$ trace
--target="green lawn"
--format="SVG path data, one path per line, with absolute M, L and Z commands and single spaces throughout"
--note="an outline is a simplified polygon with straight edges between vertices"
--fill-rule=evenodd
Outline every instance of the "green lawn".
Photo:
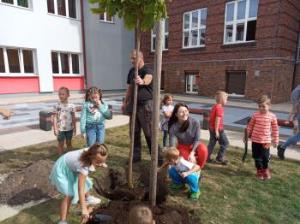
M 175 196 L 168 196 L 167 204 L 178 206 L 179 205 L 184 207 L 188 210 L 190 215 L 198 218 L 200 223 L 218 224 L 229 223 L 257 224 L 258 223 L 292 223 L 290 224 L 300 223 L 300 163 L 292 161 L 280 161 L 275 158 L 271 161 L 270 166 L 272 170 L 272 179 L 268 181 L 258 181 L 255 177 L 255 170 L 250 153 L 244 165 L 241 161 L 242 153 L 242 149 L 230 148 L 227 156 L 231 164 L 226 167 L 212 164 L 208 164 L 202 172 L 201 190 L 202 194 L 198 202 L 189 201 L 184 194 L 179 194 Z M 20 149 L 14 151 L 4 152 L 0 154 L 0 173 L 4 173 L 13 169 L 19 169 L 26 166 L 34 161 L 47 158 L 56 159 L 56 142 L 49 143 Z M 40 223 L 47 224 L 57 223 L 59 208 L 59 199 L 53 199 L 49 201 L 25 210 L 18 215 L 1 222 L 1 224 L 36 224 Z M 106 141 L 110 151 L 108 165 L 112 167 L 124 167 L 126 162 L 129 141 L 127 126 L 107 130 Z M 79 223 L 78 208 L 72 208 L 71 215 L 69 223 Z M 83 145 L 83 141 L 77 137 L 74 141 L 74 147 L 79 148 Z M 144 160 L 149 160 L 146 148 L 144 151 Z

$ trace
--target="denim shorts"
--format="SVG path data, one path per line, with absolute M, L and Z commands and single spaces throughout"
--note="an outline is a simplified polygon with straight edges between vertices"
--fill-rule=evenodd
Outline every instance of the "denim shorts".
M 69 130 L 71 131 L 59 131 L 58 136 L 57 134 L 57 139 L 58 141 L 71 140 L 73 136 L 73 130 Z

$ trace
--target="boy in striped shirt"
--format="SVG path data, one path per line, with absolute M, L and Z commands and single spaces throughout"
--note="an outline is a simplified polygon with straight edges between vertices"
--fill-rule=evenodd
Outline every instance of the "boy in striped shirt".
M 271 175 L 269 170 L 268 165 L 270 158 L 270 148 L 272 143 L 275 148 L 277 147 L 279 140 L 279 132 L 276 115 L 270 112 L 271 102 L 269 96 L 264 95 L 259 98 L 258 103 L 259 111 L 255 112 L 252 117 L 247 127 L 248 136 L 252 141 L 252 156 L 255 161 L 255 165 L 257 169 L 257 178 L 263 180 L 270 179 Z

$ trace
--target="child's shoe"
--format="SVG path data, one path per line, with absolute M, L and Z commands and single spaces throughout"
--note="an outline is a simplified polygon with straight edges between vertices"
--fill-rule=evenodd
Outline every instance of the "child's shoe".
M 225 165 L 225 166 L 228 165 L 228 160 L 223 159 L 225 158 L 220 159 L 222 158 L 216 158 L 215 162 L 216 164 Z
M 263 174 L 264 180 L 267 180 L 271 179 L 271 174 L 269 169 L 268 168 L 263 170 Z
M 278 155 L 279 159 L 284 160 L 285 158 L 284 154 L 285 150 L 284 147 L 283 149 L 281 145 L 278 145 L 277 150 L 277 157 Z
M 170 186 L 171 189 L 177 191 L 177 190 L 181 190 L 185 188 L 185 185 L 183 184 L 179 184 L 171 183 Z
M 264 170 L 262 169 L 257 169 L 256 177 L 260 180 L 264 180 Z
M 196 192 L 192 192 L 190 193 L 190 197 L 188 197 L 192 200 L 198 200 L 200 196 L 201 192 L 200 194 L 200 191 Z
M 93 205 L 100 204 L 101 203 L 101 199 L 98 198 L 91 195 L 90 194 L 87 198 L 86 196 L 86 203 L 89 205 Z

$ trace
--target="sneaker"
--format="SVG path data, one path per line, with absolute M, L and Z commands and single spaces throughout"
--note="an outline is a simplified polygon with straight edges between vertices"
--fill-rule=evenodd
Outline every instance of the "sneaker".
M 285 159 L 284 155 L 285 149 L 281 147 L 283 146 L 279 145 L 278 144 L 277 151 L 277 157 L 278 155 L 279 159 L 284 160 Z
M 220 159 L 216 158 L 215 162 L 216 164 L 225 165 L 225 166 L 228 165 L 228 160 L 222 159 Z
M 263 174 L 264 180 L 267 180 L 271 179 L 271 174 L 269 169 L 268 168 L 263 170 Z
M 59 221 L 58 224 L 69 224 L 65 221 Z
M 180 190 L 185 188 L 185 185 L 183 184 L 179 184 L 171 183 L 170 188 L 173 190 Z
M 264 170 L 262 169 L 257 169 L 256 177 L 260 180 L 264 180 Z
M 200 196 L 201 192 L 200 194 L 200 191 L 196 192 L 191 192 L 189 198 L 192 200 L 198 200 Z
M 101 203 L 101 199 L 93 196 L 92 195 L 88 195 L 90 196 L 86 197 L 86 203 L 90 205 L 94 205 L 99 204 Z

